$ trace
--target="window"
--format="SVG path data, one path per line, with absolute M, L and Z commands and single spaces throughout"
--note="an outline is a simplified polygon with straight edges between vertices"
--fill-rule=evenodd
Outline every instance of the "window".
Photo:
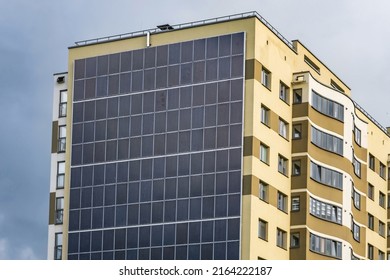
M 302 102 L 302 89 L 300 88 L 298 89 L 293 89 L 293 104 L 301 104 Z
M 300 246 L 300 233 L 291 233 L 290 236 L 290 247 L 293 248 L 299 248 Z
M 375 157 L 373 155 L 369 154 L 369 168 L 374 171 L 375 171 Z
M 287 196 L 284 194 L 278 191 L 277 196 L 277 208 L 282 211 L 285 212 L 287 212 Z
M 354 156 L 353 160 L 353 164 L 354 170 L 355 175 L 359 177 L 360 179 L 361 175 L 361 164 Z
M 390 237 L 390 223 L 387 223 L 387 236 Z
M 336 153 L 340 155 L 343 155 L 343 141 L 342 139 L 324 132 L 312 126 L 311 129 L 311 142 L 317 146 L 328 151 Z
M 304 56 L 304 61 L 312 68 L 318 73 L 320 74 L 320 68 L 310 59 L 305 55 Z
M 260 181 L 259 184 L 259 198 L 264 201 L 268 202 L 268 188 L 269 188 L 268 184 L 262 181 Z
M 352 229 L 353 237 L 356 241 L 360 242 L 360 226 L 358 226 L 352 219 Z
M 380 236 L 385 237 L 385 224 L 383 222 L 379 221 L 379 226 L 378 231 L 379 235 L 382 235 Z
M 385 165 L 380 162 L 380 164 L 379 175 L 384 179 L 386 178 L 386 174 L 385 174 L 386 172 Z
M 291 202 L 291 211 L 299 211 L 300 209 L 300 197 L 292 197 Z
M 262 105 L 261 108 L 261 123 L 262 123 L 268 126 L 270 125 L 270 110 L 266 107 Z
M 342 208 L 339 207 L 328 203 L 323 202 L 314 198 L 310 197 L 309 202 L 309 210 L 310 214 L 322 219 L 340 224 L 342 223 Z
M 280 82 L 280 87 L 279 98 L 288 104 L 289 104 L 289 87 L 282 82 Z
M 343 176 L 340 172 L 333 170 L 327 168 L 319 165 L 311 161 L 310 166 L 310 177 L 314 180 L 320 183 L 333 187 L 337 188 L 341 190 L 343 189 Z
M 302 125 L 300 124 L 294 124 L 293 127 L 293 136 L 292 134 L 293 139 L 300 139 L 302 135 Z
M 367 190 L 368 197 L 372 200 L 374 200 L 374 186 L 370 184 L 368 184 L 368 192 Z
M 354 253 L 352 249 L 352 247 L 350 251 L 351 251 L 351 260 L 359 260 L 361 259 L 357 257 Z
M 57 233 L 55 234 L 55 238 L 54 259 L 57 260 L 61 260 L 62 258 L 62 233 Z
M 353 201 L 355 208 L 359 209 L 360 211 L 360 203 L 361 195 L 356 191 L 354 187 L 352 189 L 352 195 Z
M 262 80 L 261 80 L 263 85 L 269 89 L 271 89 L 271 72 L 267 70 L 267 69 L 263 67 L 262 70 Z
M 57 224 L 61 224 L 63 223 L 63 219 L 64 203 L 64 198 L 62 197 L 58 197 L 57 199 L 56 197 L 55 210 L 55 223 Z
M 330 82 L 331 87 L 332 87 L 337 90 L 344 93 L 345 92 L 335 81 L 331 79 L 331 84 Z
M 58 152 L 65 152 L 66 144 L 66 127 L 64 124 L 63 126 L 59 126 L 59 130 L 58 145 Z
M 260 160 L 265 163 L 268 164 L 269 164 L 269 147 L 262 143 L 260 145 Z
M 288 123 L 283 120 L 284 119 L 279 118 L 279 135 L 280 135 L 285 138 L 289 137 L 288 136 Z
M 372 245 L 370 244 L 368 244 L 367 255 L 368 259 L 373 260 L 373 253 L 374 249 Z
M 320 95 L 314 91 L 312 91 L 312 106 L 318 111 L 332 118 L 334 118 L 338 120 L 343 121 L 344 117 L 344 106 L 334 101 L 328 99 Z
M 355 126 L 354 127 L 354 138 L 356 143 L 360 146 L 361 144 L 361 130 L 359 129 Z
M 288 172 L 288 160 L 279 154 L 278 157 L 278 171 L 286 176 L 287 176 Z
M 276 241 L 277 246 L 282 248 L 286 249 L 287 233 L 287 232 L 282 230 L 278 228 L 277 229 L 277 243 Z
M 260 239 L 267 240 L 267 231 L 268 223 L 266 221 L 259 219 L 258 232 L 258 236 Z
M 378 259 L 381 260 L 385 260 L 385 253 L 379 250 L 378 251 Z
M 379 192 L 379 205 L 384 208 L 385 208 L 385 194 L 384 194 L 381 192 Z
M 63 161 L 57 163 L 57 189 L 61 189 L 64 188 L 65 170 L 65 162 Z
M 61 92 L 60 90 L 59 111 L 59 117 L 66 117 L 67 105 L 67 90 L 62 90 Z
M 301 174 L 301 160 L 293 160 L 292 163 L 292 174 L 293 176 L 297 176 Z
M 336 258 L 341 259 L 342 253 L 342 244 L 341 242 L 322 237 L 310 233 L 310 250 L 314 252 L 332 257 Z
M 372 230 L 374 230 L 374 216 L 368 213 L 368 228 Z

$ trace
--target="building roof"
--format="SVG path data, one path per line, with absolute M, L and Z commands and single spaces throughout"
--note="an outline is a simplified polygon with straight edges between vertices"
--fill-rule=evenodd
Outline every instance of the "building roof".
M 126 39 L 135 37 L 144 36 L 148 34 L 153 34 L 165 32 L 169 32 L 182 29 L 206 25 L 248 18 L 255 17 L 260 21 L 267 27 L 280 39 L 290 48 L 295 51 L 294 47 L 291 41 L 287 40 L 284 36 L 258 13 L 256 11 L 248 12 L 225 16 L 208 19 L 197 21 L 173 25 L 166 24 L 157 26 L 156 28 L 149 29 L 127 33 L 114 35 L 103 37 L 91 39 L 84 40 L 75 42 L 75 45 L 69 48 L 75 48 L 90 45 L 109 42 L 113 41 Z M 168 28 L 161 28 L 163 27 L 170 27 Z

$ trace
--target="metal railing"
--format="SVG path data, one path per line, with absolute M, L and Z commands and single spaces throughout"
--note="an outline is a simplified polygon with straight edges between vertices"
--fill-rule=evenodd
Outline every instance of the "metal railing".
M 383 126 L 377 121 L 366 111 L 355 101 L 353 101 L 354 104 L 356 108 L 357 108 L 371 121 L 386 134 L 389 136 L 390 136 L 390 135 L 386 128 Z
M 180 24 L 172 25 L 173 29 L 169 30 L 162 30 L 158 28 L 154 28 L 145 30 L 109 36 L 92 39 L 84 40 L 75 42 L 75 46 L 82 46 L 112 41 L 117 40 L 130 38 L 150 34 L 164 32 L 168 32 L 176 29 L 180 29 L 210 24 L 228 21 L 238 19 L 246 18 L 255 17 L 259 20 L 268 28 L 280 39 L 287 45 L 294 50 L 293 44 L 288 40 L 279 32 L 267 21 L 259 14 L 255 11 L 251 11 L 253 12 L 249 12 L 214 18 L 203 20 L 185 23 Z

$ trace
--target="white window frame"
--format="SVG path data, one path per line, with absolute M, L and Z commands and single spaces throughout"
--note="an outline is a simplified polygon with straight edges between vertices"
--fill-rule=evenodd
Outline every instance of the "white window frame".
M 61 153 L 65 152 L 66 148 L 66 125 L 62 125 L 58 127 L 58 153 Z
M 61 260 L 62 258 L 62 246 L 63 236 L 62 232 L 60 233 L 56 233 L 55 236 L 54 256 L 54 259 L 57 260 Z
M 67 90 L 61 90 L 59 94 L 59 117 L 66 117 L 67 111 Z
M 65 174 L 65 161 L 61 161 L 57 163 L 57 189 L 62 189 L 64 188 Z
M 293 124 L 292 139 L 301 139 L 302 137 L 302 124 Z
M 261 79 L 262 85 L 264 85 L 266 88 L 271 89 L 271 72 L 269 70 L 264 67 L 262 67 L 262 81 Z
M 367 244 L 367 258 L 371 260 L 375 259 L 374 258 L 374 249 L 373 245 L 369 244 Z
M 293 176 L 297 176 L 301 175 L 301 160 L 293 160 L 292 163 L 292 174 Z
M 63 224 L 64 205 L 64 197 L 57 197 L 55 203 L 55 224 Z
M 261 105 L 261 123 L 269 127 L 270 125 L 270 109 L 263 105 Z
M 279 154 L 278 157 L 278 172 L 286 176 L 288 175 L 288 159 Z
M 369 152 L 369 168 L 374 171 L 375 171 L 375 157 L 371 154 Z
M 368 187 L 367 194 L 368 198 L 374 201 L 374 199 L 375 187 L 369 183 L 368 182 Z
M 383 251 L 379 250 L 378 251 L 378 260 L 385 260 L 385 253 Z
M 379 168 L 379 172 L 380 178 L 381 176 L 384 180 L 386 177 L 386 166 L 382 163 L 380 161 Z
M 386 235 L 385 223 L 383 223 L 383 222 L 379 220 L 378 231 L 379 235 L 383 237 L 387 236 Z
M 281 81 L 280 81 L 279 98 L 286 103 L 289 104 L 289 87 Z
M 379 206 L 383 207 L 384 209 L 385 207 L 386 195 L 384 193 L 380 192 L 379 193 Z
M 369 229 L 374 230 L 374 216 L 369 213 L 368 214 L 368 223 L 367 225 Z
M 359 177 L 360 179 L 361 175 L 361 165 L 360 161 L 358 161 L 355 157 L 354 155 L 353 159 L 353 163 L 354 171 L 355 175 Z
M 286 249 L 287 236 L 287 232 L 279 228 L 277 228 L 276 245 L 281 248 Z
M 267 241 L 268 233 L 268 222 L 265 221 L 261 219 L 259 219 L 258 222 L 258 238 L 262 239 L 266 241 Z
M 356 241 L 360 242 L 360 226 L 358 225 L 352 220 L 352 229 L 353 237 Z
M 291 233 L 290 234 L 290 248 L 299 248 L 300 246 L 300 233 L 298 232 L 293 232 Z
M 264 201 L 267 202 L 268 202 L 268 197 L 269 185 L 263 181 L 260 180 L 259 185 L 259 198 Z
M 288 123 L 282 119 L 280 117 L 279 120 L 279 135 L 286 139 L 288 138 Z
M 300 198 L 299 196 L 295 196 L 291 198 L 291 210 L 292 212 L 299 211 L 300 209 Z
M 354 138 L 356 143 L 360 146 L 361 146 L 361 130 L 355 126 L 354 127 Z
M 269 164 L 269 146 L 265 145 L 264 143 L 260 143 L 260 161 L 265 162 L 263 163 Z
M 277 208 L 282 211 L 285 212 L 287 212 L 287 202 L 288 196 L 283 193 L 279 191 L 277 193 Z
M 318 218 L 332 222 L 339 224 L 342 224 L 342 208 L 319 200 L 314 198 L 310 196 L 309 201 L 309 213 Z
M 360 193 L 357 192 L 353 186 L 352 191 L 352 193 L 353 203 L 355 207 L 355 208 L 360 210 L 361 202 L 360 204 L 361 200 L 361 196 Z
M 293 104 L 301 104 L 302 102 L 302 88 L 297 88 L 299 89 L 293 89 Z

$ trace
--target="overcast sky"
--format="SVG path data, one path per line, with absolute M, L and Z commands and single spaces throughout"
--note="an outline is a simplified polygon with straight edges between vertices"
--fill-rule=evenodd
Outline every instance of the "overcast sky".
M 307 47 L 352 89 L 352 97 L 384 126 L 390 126 L 389 92 L 390 74 L 390 2 L 386 0 L 329 0 L 325 1 L 315 0 L 216 0 L 168 0 L 162 1 L 148 0 L 0 0 L 0 190 L 0 259 L 45 259 L 47 252 L 47 235 L 49 187 L 53 73 L 67 71 L 67 48 L 76 41 L 152 28 L 163 23 L 177 24 L 256 10 L 289 40 L 298 39 Z

